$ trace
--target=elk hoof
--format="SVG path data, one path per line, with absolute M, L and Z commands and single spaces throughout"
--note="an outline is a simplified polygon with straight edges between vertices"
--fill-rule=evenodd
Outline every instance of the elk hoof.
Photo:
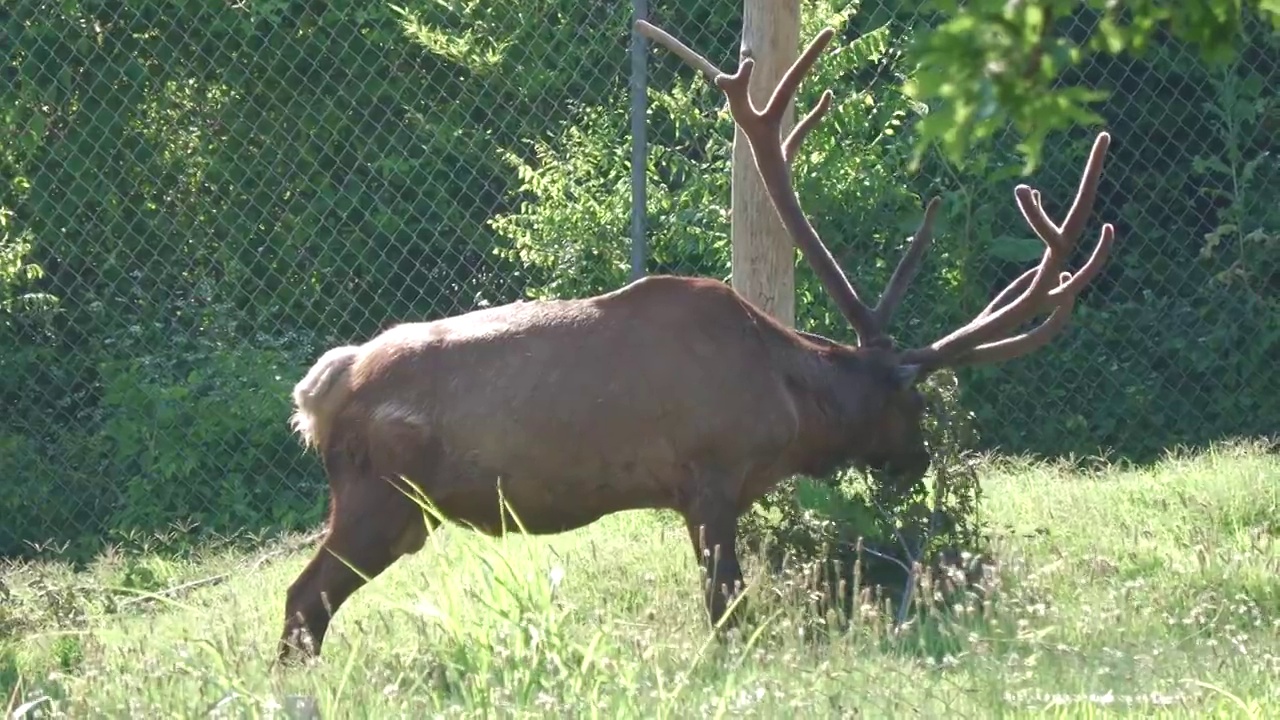
M 310 633 L 304 628 L 290 628 L 278 643 L 277 654 L 277 663 L 282 666 L 293 666 L 318 658 L 319 650 L 316 646 Z

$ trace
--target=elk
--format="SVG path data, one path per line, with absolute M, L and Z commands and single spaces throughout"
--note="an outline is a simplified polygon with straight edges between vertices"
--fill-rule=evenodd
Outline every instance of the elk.
M 920 430 L 925 404 L 916 384 L 939 368 L 1007 361 L 1042 347 L 1063 330 L 1080 291 L 1100 272 L 1113 243 L 1113 227 L 1105 223 L 1091 257 L 1075 275 L 1063 269 L 1091 213 L 1110 136 L 1099 134 L 1089 155 L 1074 203 L 1061 226 L 1047 216 L 1037 191 L 1021 184 L 1013 192 L 1023 217 L 1046 246 L 1042 260 L 997 295 L 972 321 L 927 346 L 899 350 L 886 331 L 927 250 L 940 200 L 933 197 L 877 304 L 871 307 L 833 259 L 802 210 L 789 169 L 800 143 L 831 106 L 830 89 L 784 140 L 780 135 L 784 109 L 834 33 L 821 31 L 784 75 L 762 111 L 747 96 L 754 62 L 747 57 L 728 75 L 660 29 L 639 20 L 637 29 L 696 67 L 724 92 L 779 218 L 857 336 L 852 346 L 787 327 L 717 280 L 654 275 L 593 298 L 517 302 L 426 322 L 398 324 L 362 344 L 329 349 L 293 389 L 292 426 L 321 457 L 331 490 L 328 531 L 314 556 L 288 588 L 278 659 L 318 654 L 333 615 L 351 595 L 402 556 L 419 551 L 443 519 L 495 536 L 515 527 L 534 535 L 568 532 L 616 512 L 637 509 L 670 509 L 683 518 L 700 568 L 710 577 L 702 598 L 711 623 L 719 623 L 743 581 L 735 542 L 739 515 L 781 481 L 796 474 L 819 476 L 853 465 L 911 481 L 924 477 L 931 461 Z M 412 497 L 417 492 L 428 499 L 440 515 L 426 515 Z M 1026 332 L 1014 332 L 1044 312 L 1049 316 Z

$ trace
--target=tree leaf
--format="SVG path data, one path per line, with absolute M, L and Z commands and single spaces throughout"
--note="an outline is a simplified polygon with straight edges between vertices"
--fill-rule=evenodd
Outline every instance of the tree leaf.
M 1006 261 L 1023 263 L 1039 258 L 1043 251 L 1043 243 L 1037 238 L 1016 237 L 1004 235 L 992 239 L 990 243 L 990 252 L 995 257 Z

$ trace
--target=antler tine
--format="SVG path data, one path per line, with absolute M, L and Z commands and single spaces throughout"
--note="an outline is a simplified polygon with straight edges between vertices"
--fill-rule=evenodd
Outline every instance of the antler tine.
M 818 33 L 782 76 L 770 97 L 764 110 L 758 113 L 767 117 L 780 128 L 787 105 L 791 103 L 801 82 L 807 75 L 819 56 L 834 36 L 834 29 L 827 27 Z M 740 64 L 740 72 L 744 71 L 749 76 L 754 65 L 754 60 L 748 58 Z M 744 97 L 750 98 L 746 96 L 744 81 Z
M 881 328 L 888 328 L 896 311 L 918 271 L 932 239 L 934 223 L 942 198 L 935 196 L 927 204 L 922 221 L 912 237 L 907 251 L 903 254 L 877 304 L 874 311 Z
M 1059 286 L 1051 293 L 1059 293 L 1060 298 L 1049 317 L 1035 328 L 1017 336 L 981 345 L 947 363 L 951 367 L 1002 362 L 1027 354 L 1045 346 L 1064 329 L 1072 313 L 1079 293 L 1100 271 L 1113 245 L 1114 231 L 1110 224 L 1105 224 L 1094 253 L 1084 267 L 1073 275 L 1067 272 L 1059 273 Z
M 693 50 L 676 38 L 663 30 L 642 19 L 637 19 L 634 24 L 636 31 L 653 41 L 665 47 L 700 72 L 713 84 L 718 76 L 725 74 L 717 67 L 705 57 Z
M 1030 285 L 1017 299 L 980 321 L 967 342 L 976 345 L 1010 331 L 1042 310 L 1044 299 L 1059 296 L 1050 285 L 1052 279 L 1065 263 L 1077 242 L 1093 206 L 1102 168 L 1102 162 L 1109 145 L 1109 134 L 1101 133 L 1095 141 L 1071 208 L 1061 228 L 1048 217 L 1041 204 L 1039 192 L 1022 183 L 1014 189 L 1020 211 L 1038 237 L 1047 245 L 1040 267 Z
M 784 160 L 789 164 L 793 161 L 795 154 L 813 127 L 817 125 L 829 109 L 834 96 L 830 89 L 824 91 L 815 107 L 797 123 L 783 143 L 782 148 Z
M 672 35 L 644 20 L 637 20 L 635 25 L 638 32 L 665 47 L 674 53 L 688 64 L 697 69 L 714 85 L 717 77 L 725 74 L 705 57 L 690 48 Z M 790 163 L 799 147 L 808 134 L 821 120 L 830 108 L 833 96 L 830 90 L 826 90 L 812 110 L 797 123 L 783 144 L 784 158 Z
M 1091 151 L 1072 206 L 1061 228 L 1046 215 L 1040 200 L 1040 193 L 1026 185 L 1016 186 L 1015 195 L 1021 213 L 1046 247 L 1040 263 L 1014 280 L 969 323 L 927 347 L 903 353 L 903 362 L 918 362 L 932 367 L 951 366 L 1003 361 L 1043 346 L 1064 327 L 1078 294 L 1099 272 L 1109 256 L 1114 238 L 1114 228 L 1109 224 L 1104 225 L 1094 252 L 1081 270 L 1073 275 L 1061 271 L 1077 242 L 1093 206 L 1110 136 L 1105 132 L 1099 134 Z M 1052 309 L 1052 315 L 1035 329 L 1022 335 L 995 341 L 1045 309 Z
M 733 75 L 717 71 L 713 77 L 709 70 L 713 65 L 665 32 L 642 20 L 637 20 L 635 26 L 639 32 L 669 49 L 708 76 L 725 93 L 733 119 L 748 141 L 756 167 L 781 222 L 857 335 L 861 345 L 883 342 L 884 335 L 874 311 L 861 300 L 858 288 L 842 271 L 805 215 L 795 191 L 789 166 L 803 140 L 828 110 L 831 102 L 829 90 L 814 108 L 798 123 L 785 140 L 780 137 L 782 120 L 801 82 L 834 35 L 834 29 L 826 28 L 816 36 L 782 76 L 763 110 L 758 110 L 750 98 L 749 87 L 755 63 L 751 58 L 744 58 Z
M 1025 272 L 1011 283 L 993 299 L 975 319 L 982 319 L 987 317 L 1008 304 L 1010 298 L 1016 294 L 1022 293 L 1029 284 L 1040 272 L 1040 267 L 1038 266 Z
M 1045 321 L 1035 328 L 1018 336 L 990 343 L 963 354 L 948 362 L 948 366 L 957 367 L 1003 361 L 1025 354 L 1048 344 L 1065 326 L 1074 308 L 1076 295 L 1069 295 L 1059 304 Z M 1059 277 L 1061 283 L 1066 284 L 1071 278 L 1070 273 L 1062 272 Z

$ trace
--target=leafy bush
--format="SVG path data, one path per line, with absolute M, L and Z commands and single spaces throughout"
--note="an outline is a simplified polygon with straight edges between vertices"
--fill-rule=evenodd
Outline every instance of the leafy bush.
M 312 525 L 322 517 L 326 495 L 323 476 L 313 455 L 305 455 L 287 425 L 292 369 L 303 360 L 296 351 L 273 346 L 200 342 L 174 352 L 156 355 L 130 353 L 130 359 L 104 362 L 99 369 L 102 385 L 101 398 L 90 415 L 65 426 L 49 425 L 44 435 L 0 433 L 0 466 L 13 469 L 0 489 L 0 512 L 11 535 L 1 536 L 0 554 L 24 554 L 32 551 L 18 542 L 69 544 L 69 557 L 80 557 L 96 548 L 99 539 L 177 526 L 185 531 L 231 533 L 246 528 L 294 529 Z

